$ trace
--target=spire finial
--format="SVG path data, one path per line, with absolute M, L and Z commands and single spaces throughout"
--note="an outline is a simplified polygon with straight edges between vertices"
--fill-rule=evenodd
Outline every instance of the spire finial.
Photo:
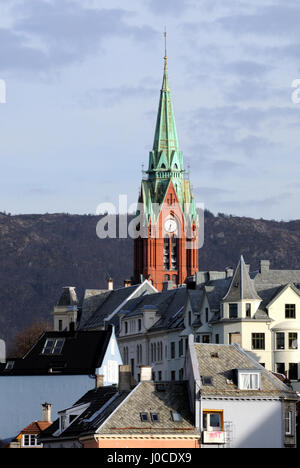
M 165 62 L 165 65 L 167 65 L 167 31 L 165 26 L 164 36 L 165 42 L 165 54 L 164 58 Z

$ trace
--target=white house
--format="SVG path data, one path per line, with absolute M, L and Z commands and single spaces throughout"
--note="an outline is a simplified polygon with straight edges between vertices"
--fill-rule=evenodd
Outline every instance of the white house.
M 194 338 L 191 334 L 189 341 L 189 352 L 186 357 L 185 376 L 190 384 L 190 400 L 195 416 L 195 424 L 201 433 L 202 439 L 201 448 L 296 448 L 296 404 L 298 400 L 297 394 L 245 352 L 237 344 L 231 345 L 201 344 L 194 342 Z

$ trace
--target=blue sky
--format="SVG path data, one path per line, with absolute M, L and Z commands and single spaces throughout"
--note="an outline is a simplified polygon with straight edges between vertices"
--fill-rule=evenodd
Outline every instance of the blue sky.
M 47 212 L 94 213 L 99 203 L 117 201 L 118 194 L 128 194 L 129 203 L 136 202 L 140 184 L 142 163 L 146 166 L 152 145 L 163 69 L 163 29 L 167 26 L 168 36 L 169 75 L 181 148 L 186 166 L 190 165 L 190 175 L 196 199 L 214 213 L 222 212 L 237 215 L 287 220 L 299 218 L 300 181 L 299 174 L 300 105 L 292 102 L 292 82 L 300 77 L 300 3 L 294 0 L 129 0 L 7 0 L 0 3 L 0 79 L 5 80 L 7 88 L 7 103 L 0 105 L 0 211 L 15 213 L 43 213 Z

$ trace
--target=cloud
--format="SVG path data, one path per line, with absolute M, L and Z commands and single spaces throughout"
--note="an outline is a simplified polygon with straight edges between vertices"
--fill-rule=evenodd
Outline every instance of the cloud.
M 96 9 L 86 8 L 79 3 L 69 0 L 52 0 L 51 2 L 43 0 L 26 0 L 22 6 L 18 5 L 18 12 L 13 25 L 10 29 L 0 29 L 0 43 L 5 45 L 0 52 L 0 69 L 4 70 L 11 69 L 22 69 L 33 70 L 65 65 L 83 60 L 87 56 L 97 52 L 105 39 L 113 37 L 130 38 L 140 42 L 149 41 L 156 36 L 151 26 L 132 26 L 127 21 L 133 16 L 130 12 L 120 9 Z

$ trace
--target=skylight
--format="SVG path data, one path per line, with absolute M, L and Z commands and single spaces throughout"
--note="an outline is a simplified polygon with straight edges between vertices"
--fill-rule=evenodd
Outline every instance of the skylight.
M 56 355 L 61 354 L 65 340 L 60 338 L 61 339 L 50 338 L 46 340 L 44 348 L 42 352 L 42 354 L 47 355 Z
M 171 412 L 173 421 L 176 422 L 181 422 L 182 420 L 182 416 L 177 412 Z

